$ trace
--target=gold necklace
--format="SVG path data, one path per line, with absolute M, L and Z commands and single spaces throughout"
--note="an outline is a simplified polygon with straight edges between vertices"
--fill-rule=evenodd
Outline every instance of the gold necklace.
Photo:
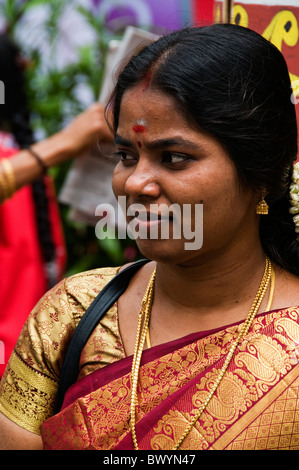
M 154 283 L 156 272 L 156 268 L 151 277 L 142 301 L 142 305 L 139 314 L 134 352 L 131 373 L 131 395 L 130 418 L 131 431 L 135 450 L 138 450 L 138 446 L 136 434 L 136 407 L 138 404 L 137 388 L 138 384 L 139 371 L 141 358 L 147 333 L 151 307 L 153 300 Z
M 269 312 L 271 308 L 272 304 L 274 291 L 275 285 L 275 272 L 273 266 L 272 267 L 271 274 L 270 287 L 270 291 L 267 305 L 264 311 L 265 312 Z M 149 324 L 147 329 L 146 336 L 146 345 L 148 349 L 152 347 L 151 345 L 150 334 L 150 330 L 149 332 L 150 327 Z
M 243 338 L 248 332 L 259 309 L 271 280 L 271 287 L 267 309 L 271 307 L 274 285 L 274 271 L 270 261 L 267 256 L 264 274 L 257 293 L 248 315 L 242 326 L 238 335 L 231 347 L 228 353 L 225 361 L 211 390 L 196 414 L 172 450 L 177 450 L 201 416 L 217 389 L 230 363 L 236 348 Z M 153 299 L 156 270 L 154 270 L 143 298 L 138 320 L 137 332 L 132 364 L 131 377 L 131 395 L 130 418 L 130 424 L 132 433 L 132 437 L 135 450 L 139 450 L 136 433 L 136 407 L 138 404 L 138 397 L 137 392 L 140 364 L 146 338 L 148 334 L 148 327 Z
M 270 311 L 272 304 L 274 291 L 275 285 L 275 272 L 273 267 L 272 265 L 271 276 L 270 287 L 270 291 L 267 305 L 264 311 L 265 312 L 266 312 Z M 150 339 L 149 324 L 147 329 L 146 336 L 146 344 L 147 348 L 151 348 L 151 341 Z

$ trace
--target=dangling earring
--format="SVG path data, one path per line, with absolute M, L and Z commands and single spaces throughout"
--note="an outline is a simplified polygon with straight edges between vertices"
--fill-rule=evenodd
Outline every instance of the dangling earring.
M 256 214 L 263 215 L 267 215 L 269 210 L 269 207 L 264 198 L 267 194 L 267 191 L 264 187 L 261 192 L 261 199 L 257 205 L 256 208 Z

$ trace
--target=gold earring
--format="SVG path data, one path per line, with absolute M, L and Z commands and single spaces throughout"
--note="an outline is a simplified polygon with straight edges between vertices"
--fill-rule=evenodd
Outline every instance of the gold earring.
M 265 188 L 263 188 L 261 194 L 261 199 L 257 205 L 256 208 L 256 214 L 261 215 L 267 215 L 269 210 L 269 207 L 264 198 L 267 194 L 267 192 Z

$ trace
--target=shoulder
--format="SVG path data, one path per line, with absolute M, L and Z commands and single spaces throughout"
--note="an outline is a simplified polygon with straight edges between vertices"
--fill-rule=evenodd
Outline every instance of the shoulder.
M 103 268 L 71 276 L 61 281 L 44 295 L 36 305 L 30 314 L 23 328 L 15 347 L 15 351 L 22 360 L 28 365 L 33 366 L 37 370 L 55 380 L 59 377 L 61 365 L 64 357 L 65 348 L 88 307 L 107 282 L 114 276 L 119 268 Z
M 88 304 L 119 271 L 122 268 L 118 267 L 106 267 L 104 268 L 100 268 L 76 274 L 69 277 L 64 280 L 64 285 L 66 293 L 70 296 L 75 298 L 80 301 L 84 304 Z
M 69 301 L 71 305 L 76 306 L 74 305 L 80 306 L 85 311 L 91 303 L 106 285 L 120 272 L 126 268 L 134 264 L 135 263 L 129 263 L 125 265 L 114 267 L 105 267 L 87 271 L 70 276 L 64 280 L 64 288 Z M 136 275 L 132 275 L 132 283 L 135 279 Z M 139 272 L 143 272 L 142 267 Z
M 41 299 L 40 303 L 44 303 L 49 304 L 63 312 L 69 311 L 76 324 L 95 298 L 103 288 L 118 272 L 120 268 L 118 267 L 104 267 L 72 275 L 64 279 L 54 287 Z

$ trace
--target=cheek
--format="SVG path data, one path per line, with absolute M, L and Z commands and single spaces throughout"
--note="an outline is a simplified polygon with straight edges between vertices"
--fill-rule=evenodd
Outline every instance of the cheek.
M 255 211 L 255 207 L 251 193 L 243 190 L 237 186 L 229 188 L 226 185 L 222 188 L 218 187 L 220 192 L 215 194 L 211 197 L 205 199 L 203 208 L 204 212 L 204 221 L 205 219 L 204 229 L 208 232 L 209 236 L 215 236 L 223 239 L 227 236 L 233 234 L 242 227 L 247 226 L 248 220 L 252 220 L 252 215 Z
M 115 168 L 112 179 L 112 189 L 115 196 L 116 197 L 120 196 L 125 194 L 125 186 L 127 178 L 125 172 L 120 169 L 120 164 L 118 164 Z
M 214 172 L 209 169 L 201 168 L 196 175 L 196 169 L 193 175 L 181 181 L 177 181 L 174 187 L 173 195 L 174 201 L 180 194 L 180 203 L 203 204 L 204 217 L 208 226 L 212 225 L 224 223 L 231 217 L 239 216 L 246 208 L 250 199 L 240 190 L 238 180 L 234 173 L 223 172 L 219 173 L 218 167 Z

